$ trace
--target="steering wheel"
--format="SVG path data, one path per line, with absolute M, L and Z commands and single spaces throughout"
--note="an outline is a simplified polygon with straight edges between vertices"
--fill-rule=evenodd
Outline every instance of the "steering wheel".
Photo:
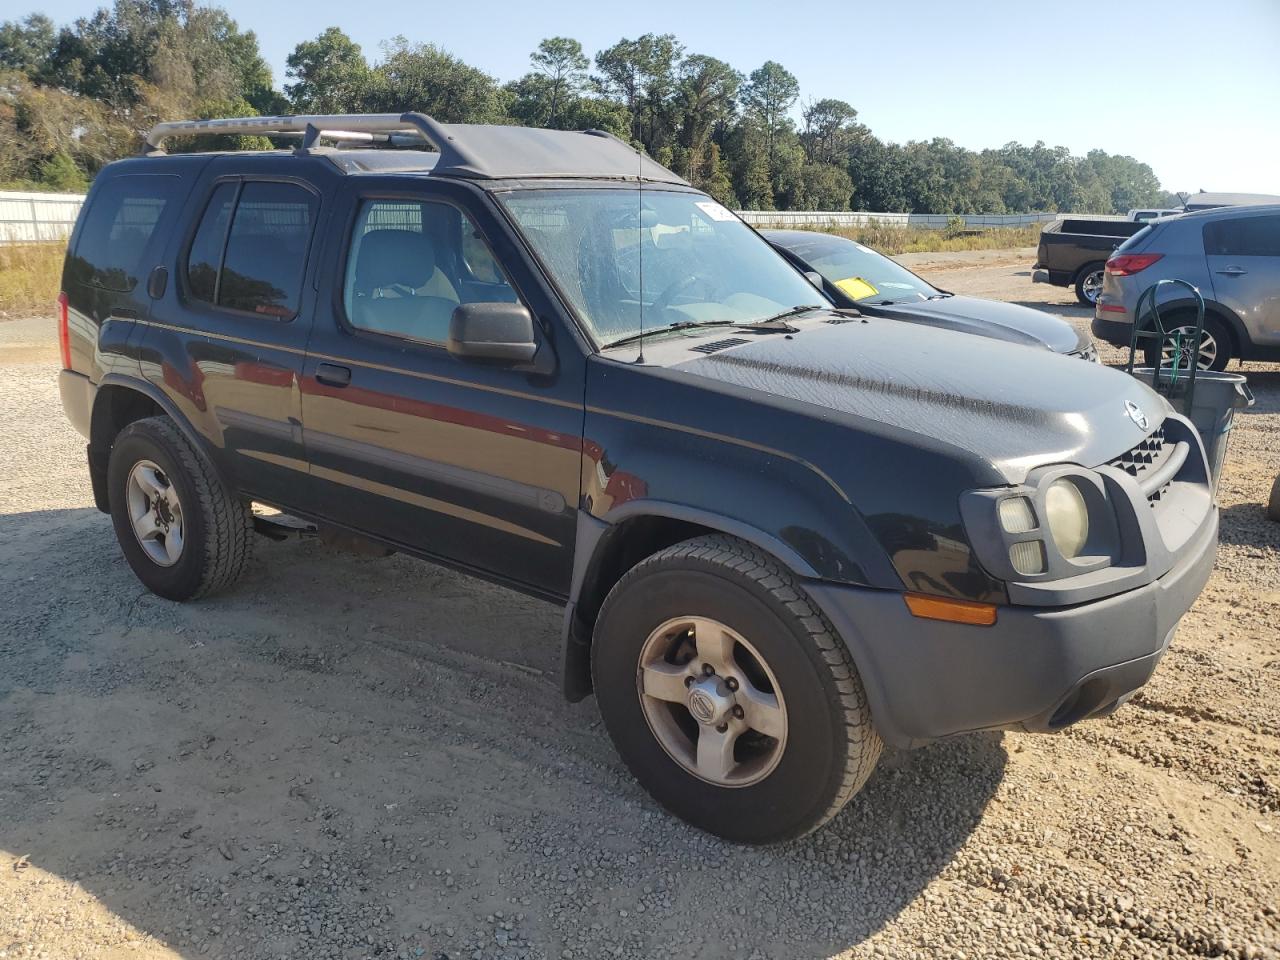
M 714 296 L 714 287 L 709 279 L 695 274 L 685 274 L 666 286 L 658 295 L 653 304 L 654 309 L 663 313 L 672 309 L 672 301 L 680 294 L 695 284 L 701 283 L 706 291 Z

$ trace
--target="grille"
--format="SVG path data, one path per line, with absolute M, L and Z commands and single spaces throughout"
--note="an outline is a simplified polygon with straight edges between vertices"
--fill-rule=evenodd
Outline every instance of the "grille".
M 1157 469 L 1170 453 L 1171 448 L 1167 446 L 1164 428 L 1160 427 L 1129 451 L 1110 461 L 1106 465 L 1122 470 L 1142 482 L 1143 475 L 1152 470 Z M 1148 502 L 1154 509 L 1169 489 L 1170 484 L 1166 484 L 1147 495 Z
M 750 342 L 746 339 L 742 338 L 728 338 L 690 348 L 692 352 L 698 352 L 706 354 L 710 354 L 727 348 L 744 344 Z

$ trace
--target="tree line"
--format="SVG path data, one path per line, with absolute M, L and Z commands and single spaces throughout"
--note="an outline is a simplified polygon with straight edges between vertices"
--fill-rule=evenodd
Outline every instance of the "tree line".
M 688 51 L 673 34 L 646 34 L 589 54 L 571 37 L 552 37 L 538 43 L 523 77 L 504 83 L 431 43 L 394 37 L 372 59 L 337 26 L 297 45 L 287 59 L 286 83 L 277 90 L 253 32 L 241 29 L 225 10 L 187 0 L 116 0 L 115 5 L 61 27 L 39 12 L 0 24 L 0 184 L 81 190 L 103 164 L 136 151 L 146 130 L 159 120 L 286 113 L 425 112 L 444 122 L 513 123 L 565 129 L 599 128 L 619 135 L 729 206 L 748 209 L 897 211 L 958 214 L 1060 211 L 1108 213 L 1165 203 L 1168 198 L 1148 164 L 1097 149 L 1076 157 L 1065 148 L 1015 143 L 975 152 L 942 138 L 898 144 L 880 140 L 858 118 L 856 107 L 840 99 L 802 99 L 797 78 L 772 59 L 746 73 L 717 58 Z

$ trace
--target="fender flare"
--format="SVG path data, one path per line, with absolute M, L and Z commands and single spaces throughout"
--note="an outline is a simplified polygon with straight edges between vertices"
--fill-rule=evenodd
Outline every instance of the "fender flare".
M 94 413 L 91 417 L 91 431 L 103 390 L 108 387 L 120 387 L 132 390 L 145 396 L 159 406 L 164 414 L 175 423 L 179 430 L 225 483 L 227 479 L 218 466 L 217 459 L 211 452 L 208 440 L 195 428 L 166 393 L 149 381 L 118 373 L 111 373 L 103 377 L 97 385 L 94 407 Z
M 629 501 L 611 510 L 602 519 L 579 511 L 572 577 L 562 625 L 562 689 L 566 698 L 575 703 L 591 693 L 590 658 L 593 624 L 585 622 L 578 612 L 584 586 L 598 569 L 605 551 L 602 546 L 609 533 L 628 520 L 640 517 L 662 518 L 689 523 L 748 542 L 773 556 L 801 580 L 818 580 L 819 574 L 796 550 L 776 537 L 746 523 L 703 509 L 662 500 L 639 499 Z

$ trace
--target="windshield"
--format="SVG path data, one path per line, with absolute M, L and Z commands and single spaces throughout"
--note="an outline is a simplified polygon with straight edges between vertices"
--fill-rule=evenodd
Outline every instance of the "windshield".
M 838 236 L 809 233 L 773 234 L 773 240 L 793 253 L 814 271 L 855 301 L 873 303 L 896 303 L 925 300 L 941 295 L 941 292 L 890 259 L 854 241 Z
M 518 191 L 500 196 L 529 242 L 598 341 L 606 345 L 638 333 L 679 324 L 746 323 L 760 321 L 801 305 L 823 303 L 825 299 L 803 276 L 727 209 L 702 194 L 644 189 L 590 188 Z

